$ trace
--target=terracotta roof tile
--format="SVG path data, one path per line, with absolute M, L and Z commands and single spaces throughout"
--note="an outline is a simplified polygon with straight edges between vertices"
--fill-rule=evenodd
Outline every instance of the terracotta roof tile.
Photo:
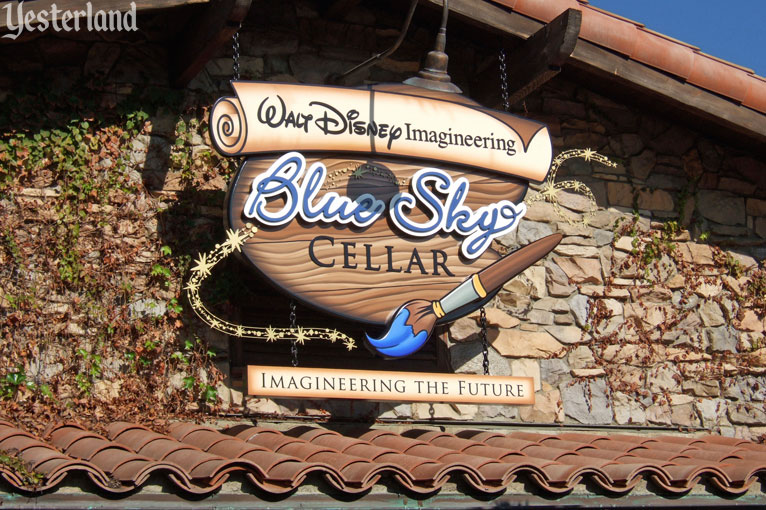
M 583 0 L 491 0 L 521 14 L 544 23 L 549 22 L 567 9 L 572 8 L 582 11 L 582 20 L 579 37 L 590 42 L 621 54 L 630 59 L 660 70 L 701 88 L 718 94 L 761 113 L 766 113 L 766 80 L 754 74 L 752 70 L 704 53 L 694 46 L 649 29 L 642 24 L 589 5 Z
M 119 423 L 109 425 L 109 439 L 70 423 L 52 428 L 46 442 L 7 423 L 0 423 L 0 449 L 17 452 L 21 460 L 44 476 L 39 487 L 32 487 L 8 466 L 0 465 L 0 475 L 16 489 L 30 491 L 56 487 L 72 472 L 85 473 L 99 490 L 106 492 L 128 492 L 144 485 L 152 474 L 163 476 L 183 492 L 203 495 L 216 491 L 233 473 L 241 473 L 258 489 L 275 495 L 287 493 L 301 486 L 312 473 L 320 476 L 339 491 L 351 494 L 366 492 L 384 478 L 392 479 L 406 490 L 426 494 L 439 490 L 449 479 L 462 480 L 472 490 L 487 494 L 499 493 L 520 476 L 539 489 L 550 494 L 567 494 L 579 483 L 589 481 L 613 494 L 629 493 L 642 479 L 655 483 L 666 495 L 685 494 L 705 480 L 727 498 L 745 493 L 757 480 L 766 478 L 766 446 L 743 440 L 719 437 L 604 435 L 581 433 L 546 434 L 517 431 L 508 434 L 468 430 L 455 433 L 416 429 L 398 433 L 388 430 L 371 430 L 359 435 L 347 435 L 317 427 L 299 427 L 283 432 L 263 427 L 239 426 L 223 431 L 187 423 L 173 424 L 167 436 L 138 425 Z

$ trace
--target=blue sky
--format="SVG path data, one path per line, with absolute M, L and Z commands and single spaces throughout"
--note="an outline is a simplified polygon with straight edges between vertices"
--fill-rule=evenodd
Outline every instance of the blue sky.
M 766 76 L 766 0 L 590 0 L 589 4 L 644 24 L 646 27 L 699 47 L 704 52 L 754 70 L 759 76 Z

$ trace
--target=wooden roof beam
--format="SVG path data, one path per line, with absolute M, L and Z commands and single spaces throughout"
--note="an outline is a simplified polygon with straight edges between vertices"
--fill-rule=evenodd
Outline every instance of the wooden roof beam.
M 509 105 L 513 105 L 521 100 L 559 73 L 563 64 L 570 56 L 574 50 L 577 43 L 582 17 L 582 12 L 575 9 L 568 9 L 535 33 L 510 55 L 507 61 Z
M 183 36 L 171 49 L 171 54 L 175 52 L 176 56 L 171 59 L 170 81 L 176 87 L 183 87 L 197 75 L 222 46 L 230 41 L 249 11 L 252 0 L 212 0 L 194 17 L 190 21 L 187 27 L 183 31 Z
M 509 105 L 514 105 L 555 76 L 561 71 L 561 67 L 573 52 L 577 43 L 582 17 L 581 11 L 574 9 L 568 9 L 536 32 L 513 51 L 509 55 L 506 62 Z M 497 70 L 497 65 L 490 65 L 477 78 L 479 102 L 487 98 L 491 102 L 498 97 L 500 79 Z

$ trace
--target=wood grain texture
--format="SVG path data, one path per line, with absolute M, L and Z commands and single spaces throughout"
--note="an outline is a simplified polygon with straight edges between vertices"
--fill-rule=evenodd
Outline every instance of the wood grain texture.
M 444 233 L 428 238 L 405 237 L 384 215 L 368 228 L 349 227 L 338 224 L 310 224 L 297 219 L 282 227 L 266 227 L 257 224 L 260 232 L 243 246 L 243 255 L 270 281 L 304 303 L 343 318 L 374 325 L 383 325 L 400 305 L 412 299 L 438 300 L 468 277 L 495 261 L 499 255 L 490 249 L 474 260 L 467 260 L 459 253 L 462 237 Z M 366 191 L 386 202 L 397 193 L 408 189 L 410 177 L 427 164 L 391 159 L 369 160 L 305 155 L 308 166 L 321 159 L 335 180 L 328 179 L 318 198 L 330 190 L 353 198 Z M 441 167 L 455 179 L 461 176 L 469 181 L 470 189 L 464 204 L 473 210 L 504 199 L 517 203 L 522 201 L 527 189 L 527 181 L 502 178 L 494 174 L 471 169 Z M 249 158 L 233 181 L 227 200 L 229 228 L 242 228 L 248 220 L 243 214 L 244 204 L 250 192 L 253 178 L 268 168 L 276 158 Z M 358 177 L 352 176 L 354 170 L 363 163 L 379 170 Z M 411 217 L 423 220 L 428 217 L 424 210 L 414 210 Z M 310 247 L 318 261 L 328 267 L 321 267 L 308 256 Z M 281 199 L 272 205 L 277 208 L 282 205 Z
M 544 25 L 507 56 L 507 85 L 509 106 L 516 104 L 559 73 L 562 66 L 572 53 L 578 40 L 582 14 L 580 10 L 568 9 L 549 23 Z M 501 87 L 498 58 L 493 58 L 483 71 L 476 75 L 472 89 L 473 94 L 482 104 L 490 104 L 498 99 L 498 91 Z
M 580 10 L 568 9 L 542 28 L 523 43 L 521 47 L 509 55 L 508 66 L 510 76 L 508 85 L 509 95 L 509 104 L 513 105 L 524 98 L 558 73 L 561 67 L 573 51 L 577 42 L 580 28 L 582 14 Z

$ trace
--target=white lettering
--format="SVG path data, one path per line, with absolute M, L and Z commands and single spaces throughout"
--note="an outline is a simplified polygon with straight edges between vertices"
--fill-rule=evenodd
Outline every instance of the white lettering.
M 3 7 L 6 11 L 6 26 L 12 31 L 17 30 L 17 34 L 6 34 L 1 37 L 8 38 L 14 40 L 22 33 L 23 27 L 21 23 L 22 19 L 22 3 L 18 3 L 18 16 L 17 18 L 19 22 L 17 26 L 13 20 L 13 3 L 8 3 Z
M 31 3 L 20 0 L 16 6 L 15 17 L 12 0 L 3 6 L 5 10 L 6 26 L 12 33 L 5 34 L 1 37 L 15 40 L 24 31 L 31 31 L 36 30 L 42 32 L 50 27 L 55 31 L 80 31 L 80 18 L 85 18 L 87 31 L 137 31 L 136 2 L 130 2 L 130 9 L 123 14 L 118 10 L 105 11 L 100 9 L 94 9 L 91 1 L 85 2 L 85 9 L 79 10 L 60 9 L 54 2 L 50 6 L 50 10 L 42 9 L 38 11 L 32 9 L 24 10 L 24 6 Z
M 390 204 L 390 218 L 395 225 L 406 233 L 418 237 L 427 237 L 439 232 L 453 232 L 465 238 L 461 245 L 461 254 L 470 259 L 474 259 L 481 255 L 490 245 L 493 239 L 514 229 L 526 212 L 525 203 L 515 204 L 507 200 L 481 207 L 475 211 L 464 205 L 469 189 L 468 179 L 461 177 L 454 182 L 449 174 L 440 169 L 430 168 L 423 168 L 414 175 L 411 182 L 412 193 L 400 193 L 393 197 Z M 421 223 L 415 222 L 408 218 L 404 210 L 411 211 L 421 204 L 429 213 L 429 219 Z M 428 184 L 431 184 L 438 195 L 445 196 L 444 201 L 432 191 Z
M 38 22 L 37 30 L 41 32 L 45 31 L 49 27 L 49 22 L 47 18 L 48 12 L 45 10 L 40 10 L 37 15 L 37 24 Z
M 476 259 L 489 247 L 493 239 L 514 229 L 526 211 L 525 203 L 515 204 L 506 199 L 474 210 L 463 204 L 469 193 L 469 181 L 462 176 L 455 181 L 443 170 L 432 168 L 422 168 L 411 178 L 412 193 L 404 192 L 393 196 L 388 208 L 391 221 L 405 233 L 417 237 L 431 237 L 441 232 L 454 233 L 464 238 L 461 244 L 461 253 L 468 259 Z M 327 177 L 327 168 L 320 162 L 314 163 L 307 171 L 305 158 L 298 152 L 291 152 L 282 156 L 263 173 L 253 179 L 251 191 L 244 205 L 244 215 L 270 226 L 284 225 L 299 217 L 308 222 L 351 224 L 360 227 L 369 226 L 382 216 L 386 208 L 385 203 L 369 193 L 362 194 L 354 200 L 334 192 L 326 192 L 321 198 L 316 199 Z M 419 223 L 408 217 L 408 213 L 420 206 L 426 210 L 429 218 Z M 278 201 L 272 199 L 282 199 L 282 206 L 275 205 Z
M 327 192 L 317 203 L 313 202 L 321 189 L 327 175 L 327 168 L 320 162 L 314 163 L 304 175 L 306 164 L 304 156 L 297 152 L 291 152 L 282 156 L 265 172 L 254 179 L 251 192 L 244 206 L 244 213 L 247 218 L 255 218 L 267 225 L 276 226 L 288 223 L 298 215 L 307 222 L 317 222 L 351 224 L 362 228 L 371 224 L 385 211 L 385 203 L 368 193 L 363 194 L 355 200 L 341 196 L 334 192 Z M 267 201 L 271 198 L 284 198 L 284 205 L 276 211 L 267 209 Z M 296 183 L 303 176 L 301 183 Z

